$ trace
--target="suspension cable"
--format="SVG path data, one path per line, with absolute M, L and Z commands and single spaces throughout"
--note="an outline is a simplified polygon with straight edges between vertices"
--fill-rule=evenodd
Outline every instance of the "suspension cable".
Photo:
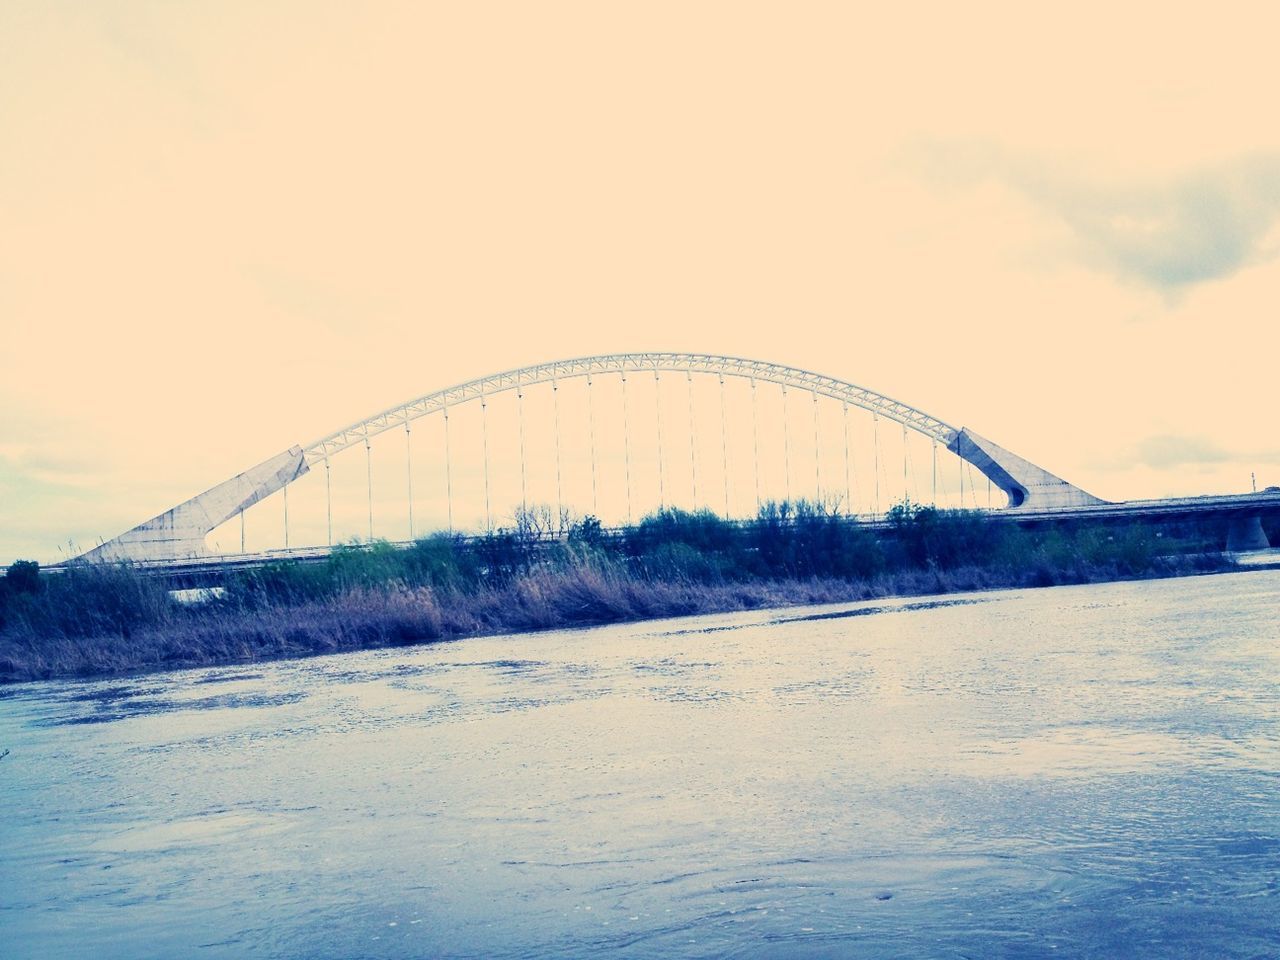
M 811 391 L 813 399 L 814 438 L 816 497 L 820 505 L 822 501 L 821 464 L 820 423 L 820 415 L 818 395 L 816 391 Z
M 915 500 L 918 505 L 923 502 L 920 495 L 920 478 L 918 472 L 915 467 L 914 452 L 908 444 L 908 456 L 910 465 L 911 487 Z M 904 442 L 909 443 L 909 438 L 904 434 Z
M 720 373 L 719 378 L 722 447 L 722 463 L 724 494 L 724 515 L 728 520 L 730 509 L 729 475 L 727 451 L 726 404 L 724 385 L 724 375 Z
M 936 509 L 937 505 L 937 482 L 938 476 L 937 465 L 938 443 L 936 439 L 932 439 L 932 496 L 931 503 Z
M 784 431 L 784 461 L 786 501 L 789 505 L 792 498 L 790 464 L 789 421 L 787 399 L 787 385 L 781 384 L 782 398 L 782 415 Z
M 366 451 L 367 471 L 368 511 L 368 540 L 371 544 L 373 540 L 373 508 L 372 485 L 371 448 L 369 436 L 364 437 Z
M 528 507 L 527 502 L 526 457 L 525 432 L 523 401 L 523 388 L 517 388 L 517 399 L 521 465 L 521 483 L 522 513 L 527 514 Z M 523 518 L 527 523 L 527 517 Z
M 690 430 L 689 434 L 690 438 L 691 474 L 693 509 L 696 513 L 698 506 L 697 469 L 696 444 L 696 423 L 694 403 L 692 373 L 686 370 L 688 401 L 688 407 Z
M 878 415 L 873 413 L 873 435 L 875 482 L 875 512 L 878 516 L 881 512 L 880 489 L 880 456 L 879 433 L 879 420 Z
M 408 512 L 409 538 L 412 542 L 415 538 L 415 529 L 413 509 L 413 486 L 412 463 L 412 448 L 410 428 L 410 422 L 406 416 L 404 424 L 406 440 L 407 485 L 408 497 Z
M 486 532 L 492 532 L 493 527 L 492 520 L 489 473 L 489 461 L 487 435 L 487 399 L 483 394 L 480 399 L 482 412 L 482 431 L 485 499 L 486 527 Z
M 907 429 L 904 424 L 902 429 L 903 445 L 903 481 L 904 485 L 903 492 L 905 502 L 910 502 L 909 478 L 908 459 L 909 451 L 907 433 Z
M 657 451 L 659 490 L 659 510 L 665 509 L 665 486 L 662 429 L 662 413 L 660 389 L 660 371 L 654 370 L 655 392 L 655 405 L 657 429 Z
M 846 488 L 846 515 L 851 515 L 855 512 L 852 495 L 848 411 L 848 402 L 844 400 L 842 404 L 843 422 L 844 461 Z
M 447 405 L 443 407 L 445 446 L 445 458 L 447 513 L 448 530 L 451 535 L 454 530 L 451 472 L 450 437 L 449 420 L 449 409 Z
M 598 520 L 599 515 L 597 482 L 595 427 L 592 383 L 592 379 L 589 374 L 586 379 L 587 383 L 591 465 L 593 513 Z
M 626 373 L 624 371 L 621 375 L 622 391 L 622 399 L 624 426 L 625 487 L 626 491 L 628 524 L 632 522 L 632 502 L 631 489 L 629 421 L 627 383 Z
M 762 504 L 760 490 L 759 443 L 757 386 L 754 376 L 751 380 L 754 454 L 754 466 L 755 488 L 757 507 L 758 514 Z
M 330 462 L 327 453 L 324 458 L 326 503 L 327 535 L 327 542 L 330 548 L 333 544 L 332 521 L 331 490 Z
M 556 380 L 552 380 L 554 415 L 556 470 L 557 507 L 557 531 L 562 533 L 564 525 L 564 513 L 562 487 L 561 445 L 560 422 L 560 413 L 558 397 L 558 384 Z

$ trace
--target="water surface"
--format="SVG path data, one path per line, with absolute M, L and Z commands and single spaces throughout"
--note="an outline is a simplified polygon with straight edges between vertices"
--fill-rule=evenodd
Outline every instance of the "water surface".
M 0 688 L 0 770 L 0 954 L 6 957 L 734 957 L 1272 957 L 1280 954 L 1280 571 L 704 617 L 84 683 L 55 682 Z

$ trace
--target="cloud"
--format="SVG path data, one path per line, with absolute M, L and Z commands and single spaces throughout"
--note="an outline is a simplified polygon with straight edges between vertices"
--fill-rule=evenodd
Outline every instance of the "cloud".
M 1175 291 L 1203 282 L 1230 276 L 1242 268 L 1275 255 L 1276 251 L 1262 248 L 1268 232 L 1280 213 L 1280 160 L 1274 158 L 1239 164 L 1229 169 L 1200 173 L 1160 187 L 1132 190 L 1071 185 L 1042 189 L 1041 199 L 1056 209 L 1097 261 L 1120 275 L 1162 290 Z
M 1204 436 L 1198 435 L 1155 434 L 1140 439 L 1129 452 L 1111 465 L 1118 468 L 1140 465 L 1159 470 L 1168 470 L 1191 467 L 1206 467 L 1221 464 L 1253 464 L 1259 466 L 1280 464 L 1280 449 L 1229 449 Z
M 3 398 L 5 412 L 10 418 L 0 442 L 0 482 L 25 482 L 66 486 L 84 486 L 92 483 L 103 471 L 104 456 L 100 439 L 93 436 L 86 437 L 76 424 L 47 413 L 42 414 L 29 400 L 7 396 Z M 0 502 L 0 516 L 4 513 L 4 504 Z
M 1114 275 L 1174 295 L 1200 283 L 1228 277 L 1243 268 L 1276 257 L 1280 247 L 1268 243 L 1268 234 L 1280 219 L 1280 155 L 1256 155 L 1158 182 L 1129 183 L 1093 181 L 1055 169 L 1052 164 L 1009 153 L 988 144 L 933 144 L 914 150 L 916 163 L 933 181 L 955 187 L 969 187 L 991 180 L 1008 185 L 1063 222 L 1077 240 L 1081 259 Z
M 1133 457 L 1134 462 L 1158 469 L 1165 469 L 1183 466 L 1224 463 L 1238 458 L 1207 438 L 1164 434 L 1146 437 L 1137 443 Z

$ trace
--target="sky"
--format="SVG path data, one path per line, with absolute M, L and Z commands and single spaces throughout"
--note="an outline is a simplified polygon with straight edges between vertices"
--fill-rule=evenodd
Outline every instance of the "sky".
M 0 564 L 24 556 L 50 562 L 115 534 L 270 456 L 410 398 L 487 373 L 565 357 L 639 350 L 697 351 L 771 360 L 865 385 L 983 435 L 1108 500 L 1239 491 L 1280 482 L 1275 320 L 1280 289 L 1280 126 L 1274 123 L 1279 12 L 1273 5 L 1082 4 L 1055 12 L 1020 3 L 864 9 L 852 4 L 426 4 L 71 2 L 0 3 Z M 420 522 L 440 519 L 435 493 Z

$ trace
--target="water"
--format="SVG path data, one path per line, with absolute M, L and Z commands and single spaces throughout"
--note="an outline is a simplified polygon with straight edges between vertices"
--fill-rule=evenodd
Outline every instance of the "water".
M 88 683 L 38 683 L 0 691 L 0 841 L 0 956 L 9 957 L 626 957 L 1273 957 L 1280 954 L 1280 571 L 707 617 Z

